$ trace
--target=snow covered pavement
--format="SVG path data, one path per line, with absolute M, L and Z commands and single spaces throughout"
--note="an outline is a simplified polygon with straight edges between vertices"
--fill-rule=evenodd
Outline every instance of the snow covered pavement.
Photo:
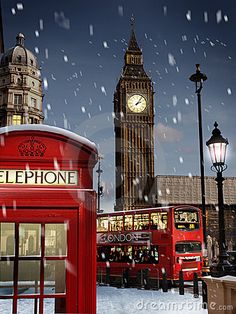
M 178 289 L 172 289 L 165 293 L 160 290 L 156 291 L 152 290 L 140 290 L 135 288 L 123 289 L 113 287 L 101 286 L 97 286 L 97 314 L 147 314 L 152 313 L 163 314 L 170 313 L 193 314 L 207 314 L 208 310 L 202 309 L 202 297 L 194 298 L 192 293 L 185 293 L 185 295 L 179 295 Z
M 208 314 L 207 310 L 202 309 L 202 297 L 194 298 L 190 292 L 186 292 L 185 295 L 179 295 L 178 289 L 174 289 L 170 290 L 166 293 L 162 292 L 162 290 L 154 291 L 156 290 L 142 290 L 134 288 L 125 289 L 121 289 L 113 287 L 103 286 L 97 286 L 97 314 L 156 314 L 180 313 L 183 314 Z M 32 314 L 32 300 L 19 300 L 18 308 L 19 314 Z M 11 300 L 1 300 L 0 305 L 0 314 L 11 314 L 12 310 L 11 308 L 12 304 Z M 54 306 L 54 299 L 46 299 L 44 306 L 44 314 L 51 314 L 55 313 Z

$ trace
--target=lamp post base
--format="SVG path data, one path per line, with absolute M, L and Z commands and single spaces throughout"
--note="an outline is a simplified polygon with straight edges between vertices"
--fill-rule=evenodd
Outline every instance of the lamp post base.
M 219 261 L 215 263 L 212 264 L 210 268 L 210 272 L 212 277 L 220 277 L 228 275 L 235 276 L 236 276 L 236 267 L 230 263 L 227 259 L 227 257 L 225 258 L 224 256 L 224 259 L 219 259 Z

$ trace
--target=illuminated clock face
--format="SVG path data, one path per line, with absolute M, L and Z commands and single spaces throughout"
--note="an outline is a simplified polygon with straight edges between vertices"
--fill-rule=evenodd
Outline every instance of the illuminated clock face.
M 136 113 L 140 113 L 144 111 L 147 105 L 146 103 L 146 99 L 142 96 L 138 94 L 134 94 L 136 95 L 132 95 L 128 100 L 128 104 L 127 102 L 128 107 L 132 112 Z

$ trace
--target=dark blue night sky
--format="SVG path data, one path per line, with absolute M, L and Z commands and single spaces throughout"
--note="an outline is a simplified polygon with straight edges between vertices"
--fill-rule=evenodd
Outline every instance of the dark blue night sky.
M 199 157 L 197 111 L 197 103 L 194 84 L 189 81 L 189 76 L 195 72 L 195 64 L 200 63 L 202 72 L 208 76 L 202 91 L 202 106 L 204 143 L 210 138 L 214 123 L 217 120 L 223 136 L 228 138 L 229 142 L 227 160 L 228 168 L 224 176 L 236 176 L 236 136 L 235 132 L 236 102 L 236 45 L 235 40 L 236 18 L 235 1 L 197 1 L 187 0 L 165 1 L 153 0 L 139 1 L 135 0 L 123 1 L 109 0 L 91 1 L 62 1 L 46 0 L 36 1 L 28 0 L 22 1 L 2 0 L 5 45 L 5 49 L 14 45 L 17 32 L 23 32 L 26 38 L 25 45 L 36 54 L 42 69 L 42 77 L 44 81 L 44 97 L 45 123 L 69 129 L 95 142 L 104 158 L 102 163 L 103 173 L 102 177 L 105 190 L 102 206 L 106 208 L 114 203 L 114 143 L 113 120 L 113 94 L 122 69 L 124 54 L 130 34 L 130 18 L 133 13 L 135 17 L 135 31 L 138 42 L 143 51 L 145 70 L 154 82 L 155 96 L 155 146 L 156 150 L 155 163 L 155 174 L 184 175 L 199 175 Z M 205 175 L 214 175 L 210 170 L 211 163 L 205 146 Z

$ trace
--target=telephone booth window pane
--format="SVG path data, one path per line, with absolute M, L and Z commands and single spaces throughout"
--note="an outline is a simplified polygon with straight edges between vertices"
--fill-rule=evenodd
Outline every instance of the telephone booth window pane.
M 53 298 L 45 298 L 43 302 L 44 302 L 43 309 L 43 313 L 55 313 L 55 299 Z
M 19 261 L 18 282 L 18 294 L 38 294 L 40 291 L 40 261 L 33 261 L 26 260 L 22 261 Z
M 0 313 L 3 314 L 7 314 L 12 313 L 12 307 L 13 303 L 12 299 L 0 299 L 0 307 L 1 311 Z
M 39 224 L 20 224 L 19 227 L 19 256 L 40 256 L 41 254 L 41 225 Z
M 23 314 L 30 313 L 39 314 L 39 299 L 18 299 L 17 304 L 17 314 Z
M 0 261 L 0 294 L 1 296 L 6 295 L 13 295 L 13 261 Z
M 15 254 L 15 224 L 13 223 L 0 223 L 0 256 L 14 256 Z
M 66 256 L 67 254 L 67 224 L 46 224 L 45 227 L 45 256 Z
M 44 301 L 43 309 L 43 313 L 47 314 L 48 313 L 52 313 L 50 314 L 57 313 L 66 313 L 66 299 L 64 298 L 55 298 L 57 299 L 51 298 L 45 298 Z
M 44 294 L 46 294 L 65 293 L 66 288 L 66 284 L 65 273 L 66 272 L 65 265 L 65 261 L 63 260 L 51 260 L 49 261 L 47 260 L 44 265 Z

